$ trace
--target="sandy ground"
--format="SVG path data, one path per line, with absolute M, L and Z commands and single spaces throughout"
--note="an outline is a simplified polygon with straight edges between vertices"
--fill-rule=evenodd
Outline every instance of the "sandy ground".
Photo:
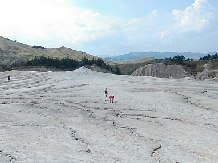
M 96 72 L 83 68 L 70 72 L 40 72 L 20 71 L 0 72 L 0 163 L 7 163 L 124 163 L 218 163 L 218 83 L 211 81 L 197 81 L 186 79 L 164 79 L 147 77 L 120 76 L 104 73 Z M 105 87 L 108 88 L 109 94 L 113 94 L 115 98 L 114 104 L 104 100 L 103 92 Z M 7 82 L 7 75 L 11 75 L 11 80 Z

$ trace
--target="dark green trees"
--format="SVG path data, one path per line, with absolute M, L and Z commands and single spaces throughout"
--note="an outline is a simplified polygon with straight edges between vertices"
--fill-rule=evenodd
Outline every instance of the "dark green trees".
M 38 57 L 35 57 L 31 60 L 30 60 L 25 63 L 23 63 L 23 65 L 28 66 L 44 66 L 53 67 L 64 70 L 72 70 L 78 68 L 82 66 L 89 65 L 93 65 L 93 64 L 97 65 L 97 66 L 110 71 L 113 73 L 118 74 L 120 74 L 120 71 L 118 67 L 117 66 L 114 68 L 105 63 L 103 59 L 100 58 L 89 60 L 85 57 L 80 61 L 75 60 L 68 57 L 62 58 L 64 59 L 53 58 L 42 56 Z M 20 66 L 22 66 L 21 64 Z

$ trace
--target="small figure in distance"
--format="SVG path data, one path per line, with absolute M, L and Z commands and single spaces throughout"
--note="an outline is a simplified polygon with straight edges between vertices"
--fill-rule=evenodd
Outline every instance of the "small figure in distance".
M 8 81 L 10 81 L 10 74 L 8 77 Z
M 114 97 L 114 95 L 109 95 L 110 104 L 111 103 L 113 103 Z
M 105 97 L 105 102 L 107 99 L 108 92 L 106 87 L 104 91 Z

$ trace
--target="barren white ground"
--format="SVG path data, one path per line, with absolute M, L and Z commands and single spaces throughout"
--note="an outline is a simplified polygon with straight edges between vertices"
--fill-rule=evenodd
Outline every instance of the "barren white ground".
M 7 163 L 123 163 L 214 163 L 218 162 L 218 83 L 211 81 L 198 81 L 186 79 L 163 79 L 148 77 L 119 76 L 105 73 L 96 72 L 83 68 L 70 72 L 40 72 L 20 71 L 0 72 L 0 163 Z M 106 86 L 110 94 L 115 95 L 115 100 L 113 104 L 104 100 L 103 91 Z M 11 81 L 7 81 L 7 75 L 11 75 Z

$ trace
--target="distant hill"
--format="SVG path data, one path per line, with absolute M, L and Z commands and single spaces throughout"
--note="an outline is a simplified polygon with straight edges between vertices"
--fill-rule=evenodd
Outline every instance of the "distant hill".
M 156 59 L 163 59 L 176 56 L 178 55 L 183 56 L 186 58 L 199 59 L 201 57 L 207 55 L 205 54 L 199 53 L 183 52 L 182 53 L 178 52 L 130 52 L 130 53 L 122 55 L 109 57 L 104 57 L 105 60 L 117 62 L 123 62 L 130 61 L 146 57 L 152 57 Z
M 121 74 L 125 75 L 129 75 L 131 74 L 137 69 L 143 66 L 151 63 L 155 63 L 157 61 L 153 58 L 147 57 L 143 58 L 141 58 L 136 60 L 123 62 L 117 62 L 117 65 L 120 70 Z
M 9 39 L 4 37 L 0 36 L 0 64 L 10 64 L 15 62 L 24 61 L 30 59 L 31 59 L 36 56 L 42 56 L 54 58 L 58 58 L 62 59 L 63 58 L 68 57 L 75 60 L 80 60 L 84 57 L 88 58 L 86 59 L 99 58 L 94 56 L 93 56 L 85 52 L 73 50 L 71 48 L 67 48 L 63 46 L 59 48 L 47 48 L 42 46 L 36 45 L 32 46 L 20 43 L 15 40 L 15 41 Z

